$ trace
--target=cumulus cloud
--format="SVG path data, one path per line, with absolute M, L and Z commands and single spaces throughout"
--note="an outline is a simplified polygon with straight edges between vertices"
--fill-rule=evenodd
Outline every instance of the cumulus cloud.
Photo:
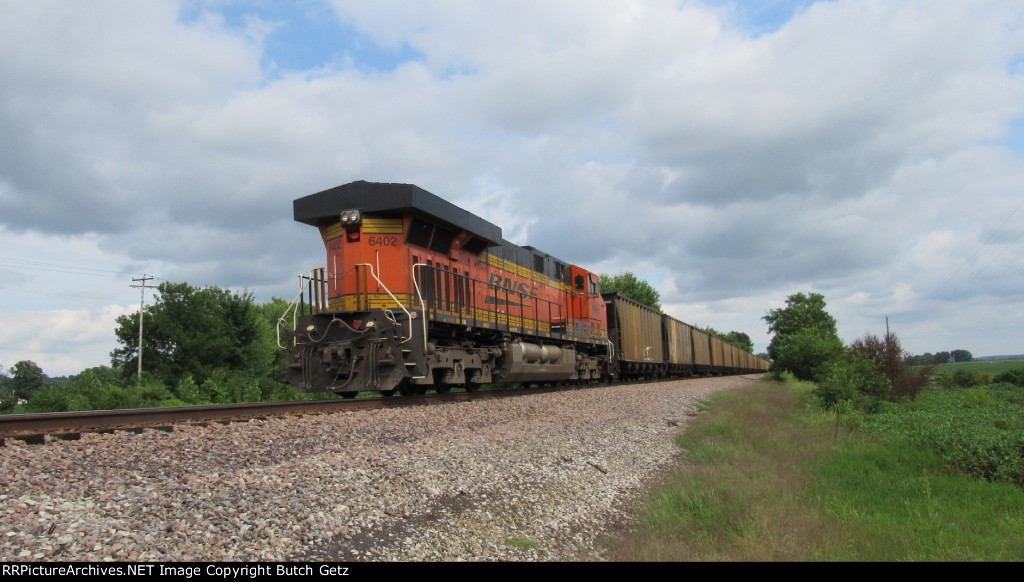
M 67 265 L 61 244 L 89 236 L 90 253 L 70 255 L 117 272 L 151 272 L 168 280 L 256 289 L 261 299 L 292 295 L 293 274 L 323 261 L 316 231 L 291 221 L 292 199 L 356 179 L 414 183 L 501 225 L 508 239 L 535 246 L 568 261 L 615 274 L 628 269 L 662 285 L 663 302 L 677 318 L 749 333 L 761 348 L 768 343 L 760 316 L 797 290 L 823 292 L 849 340 L 893 314 L 907 349 L 924 352 L 961 347 L 980 353 L 1024 351 L 1016 339 L 987 332 L 1005 325 L 985 308 L 1020 300 L 1021 240 L 1019 197 L 1024 153 L 1006 141 L 1024 117 L 1024 17 L 1013 1 L 950 3 L 874 0 L 748 4 L 690 1 L 365 2 L 333 0 L 288 9 L 257 2 L 108 0 L 86 3 L 0 1 L 0 224 L 12 258 Z M 47 309 L 88 309 L 87 321 L 102 321 L 103 305 L 123 304 L 125 281 L 109 282 L 106 301 L 71 298 L 74 274 L 54 283 L 41 272 L 0 263 L 0 292 L 33 286 L 59 289 Z M 279 65 L 297 62 L 286 52 L 314 13 L 323 59 L 303 69 Z M 29 311 L 48 322 L 36 300 L 14 293 L 0 316 L 16 320 Z
M 44 311 L 38 312 L 27 311 L 3 315 L 4 325 L 0 326 L 0 359 L 7 369 L 20 360 L 32 360 L 51 376 L 77 372 L 85 368 L 109 363 L 109 352 L 113 348 L 115 323 L 116 318 L 127 313 L 137 312 L 137 308 L 111 305 L 94 311 L 84 309 Z

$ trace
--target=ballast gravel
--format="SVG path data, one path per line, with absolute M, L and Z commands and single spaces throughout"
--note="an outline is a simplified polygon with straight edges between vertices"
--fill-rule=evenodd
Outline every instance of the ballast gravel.
M 629 521 L 632 502 L 680 453 L 672 438 L 698 410 L 698 402 L 717 391 L 749 385 L 761 377 L 750 375 L 613 386 L 458 403 L 356 412 L 272 418 L 241 423 L 179 426 L 171 432 L 84 434 L 76 442 L 51 439 L 39 446 L 9 440 L 0 452 L 0 560 L 7 561 L 480 561 L 602 561 L 605 542 Z

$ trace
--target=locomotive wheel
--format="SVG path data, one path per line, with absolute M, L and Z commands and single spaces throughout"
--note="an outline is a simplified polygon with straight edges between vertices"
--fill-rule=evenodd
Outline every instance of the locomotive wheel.
M 380 391 L 381 396 L 386 398 L 394 396 L 396 392 L 395 390 L 386 390 L 384 391 Z
M 343 399 L 351 399 L 355 398 L 358 393 L 356 392 L 342 392 L 340 394 Z

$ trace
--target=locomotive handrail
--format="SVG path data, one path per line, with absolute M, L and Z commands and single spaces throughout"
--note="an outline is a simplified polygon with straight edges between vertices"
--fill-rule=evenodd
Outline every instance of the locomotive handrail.
M 285 319 L 290 311 L 293 311 L 293 327 L 297 326 L 297 306 L 300 301 L 308 283 L 313 278 L 299 275 L 299 282 L 300 280 L 299 290 L 294 300 L 288 306 L 280 318 L 278 318 L 275 328 L 277 345 L 279 349 L 287 349 L 281 342 L 281 326 L 285 323 Z
M 309 276 L 302 275 L 298 275 L 300 284 L 298 293 L 295 298 L 288 306 L 280 318 L 278 318 L 275 328 L 277 345 L 279 349 L 288 349 L 281 342 L 281 329 L 289 312 L 292 312 L 292 328 L 297 327 L 298 309 L 304 293 L 311 284 L 316 283 L 323 283 L 324 279 L 319 278 L 314 275 L 318 271 L 322 271 L 323 267 L 311 268 Z M 310 307 L 317 311 L 321 306 L 320 303 L 321 299 L 326 299 L 322 296 L 322 290 L 317 289 L 317 304 Z
M 373 265 L 369 263 L 360 263 L 353 266 L 364 266 L 369 268 L 370 274 L 381 288 L 383 289 L 406 315 L 409 322 L 409 333 L 408 337 L 403 338 L 400 343 L 405 343 L 412 339 L 412 322 L 413 316 L 409 311 L 402 303 L 376 275 Z
M 426 304 L 423 298 L 416 272 L 416 267 L 424 267 L 431 266 L 424 263 L 415 263 L 412 267 L 412 277 L 417 298 L 421 306 L 422 312 L 422 316 L 424 351 L 425 355 L 427 352 L 428 338 L 427 323 Z

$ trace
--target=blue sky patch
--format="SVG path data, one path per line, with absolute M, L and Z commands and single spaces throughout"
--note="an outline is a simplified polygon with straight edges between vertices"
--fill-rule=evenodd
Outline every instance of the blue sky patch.
M 396 51 L 381 47 L 366 33 L 341 21 L 328 5 L 317 0 L 297 2 L 280 2 L 260 0 L 246 0 L 225 3 L 190 0 L 183 5 L 179 19 L 185 23 L 197 20 L 205 13 L 213 12 L 221 15 L 230 27 L 244 31 L 255 17 L 273 26 L 265 39 L 262 66 L 269 76 L 274 77 L 286 71 L 304 71 L 343 63 L 358 69 L 387 72 L 408 61 L 421 59 L 422 55 L 407 45 Z
M 1024 118 L 1018 118 L 1008 125 L 1006 132 L 1002 139 L 995 140 L 994 143 L 1008 148 L 1019 154 L 1024 153 Z
M 733 0 L 706 0 L 707 5 L 731 9 L 733 18 L 729 22 L 756 37 L 776 32 L 792 19 L 795 14 L 816 3 L 815 0 L 759 0 L 755 1 Z

